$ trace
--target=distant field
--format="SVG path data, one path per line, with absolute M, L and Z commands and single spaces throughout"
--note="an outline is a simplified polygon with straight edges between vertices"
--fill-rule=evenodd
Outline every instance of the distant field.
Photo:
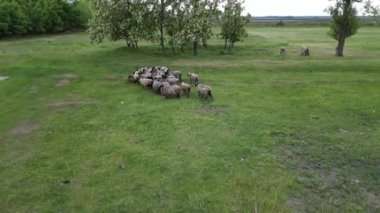
M 277 26 L 281 21 L 284 26 L 329 26 L 329 25 L 331 21 L 331 16 L 254 16 L 256 17 L 252 17 L 250 22 L 252 25 L 265 26 Z M 375 20 L 373 17 L 365 16 L 360 16 L 359 18 L 361 26 L 375 26 L 377 25 Z
M 319 24 L 320 25 L 325 24 L 323 25 L 328 25 L 331 20 L 331 16 L 265 16 L 261 17 L 252 17 L 251 22 L 251 24 L 260 25 L 270 25 L 274 26 L 280 22 L 281 22 L 285 25 L 315 25 Z
M 191 51 L 174 56 L 170 53 L 161 54 L 157 45 L 142 43 L 139 49 L 127 49 L 123 41 L 90 45 L 88 35 L 84 33 L 4 41 L 0 41 L 0 76 L 10 76 L 0 84 L 0 212 L 256 212 L 338 212 L 380 212 L 380 28 L 361 28 L 357 35 L 347 41 L 344 58 L 335 58 L 334 53 L 335 41 L 327 37 L 327 28 L 266 28 L 249 28 L 249 37 L 230 54 L 220 55 L 223 40 L 212 39 L 209 48 L 200 50 L 198 57 L 191 56 Z M 191 71 L 199 73 L 202 82 L 212 86 L 215 100 L 211 102 L 198 100 L 194 87 L 190 99 L 166 100 L 135 84 L 126 82 L 126 76 L 138 66 L 160 65 L 186 72 Z M 311 57 L 298 56 L 302 45 L 310 46 Z M 278 55 L 280 47 L 286 47 L 288 55 L 284 58 Z

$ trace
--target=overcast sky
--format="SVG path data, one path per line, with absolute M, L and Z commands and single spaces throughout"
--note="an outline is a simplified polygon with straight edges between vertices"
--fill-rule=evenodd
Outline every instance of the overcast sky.
M 333 3 L 326 0 L 245 0 L 245 11 L 249 13 L 254 16 L 314 16 L 329 15 L 324 12 L 324 8 Z M 374 0 L 378 6 L 380 4 L 380 0 Z

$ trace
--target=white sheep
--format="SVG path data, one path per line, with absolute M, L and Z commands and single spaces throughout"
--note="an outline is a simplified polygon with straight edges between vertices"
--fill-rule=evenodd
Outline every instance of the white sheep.
M 159 94 L 160 94 L 160 88 L 162 83 L 160 81 L 154 80 L 152 85 L 152 89 L 154 93 Z
M 190 95 L 190 92 L 191 88 L 189 84 L 182 82 L 181 83 L 181 89 L 183 92 L 183 94 L 187 96 L 188 99 Z
M 207 100 L 209 97 L 212 101 L 213 99 L 212 92 L 212 88 L 210 86 L 203 84 L 199 84 L 197 81 L 196 84 L 198 92 L 198 96 L 203 99 Z
M 180 80 L 174 76 L 170 75 L 166 80 L 169 84 L 174 85 L 178 85 L 180 82 Z
M 179 71 L 173 71 L 172 74 L 173 75 L 178 79 L 180 80 L 178 81 L 182 81 L 182 73 Z
M 180 98 L 180 87 L 177 85 L 169 85 L 162 83 L 160 87 L 161 92 L 161 96 L 162 95 L 167 98 Z
M 139 81 L 140 85 L 143 85 L 141 86 L 148 88 L 146 87 L 151 87 L 153 82 L 153 80 L 151 79 L 140 78 Z
M 198 75 L 194 73 L 188 72 L 187 76 L 188 75 L 190 79 L 190 81 L 192 84 L 196 84 L 199 80 L 199 79 Z

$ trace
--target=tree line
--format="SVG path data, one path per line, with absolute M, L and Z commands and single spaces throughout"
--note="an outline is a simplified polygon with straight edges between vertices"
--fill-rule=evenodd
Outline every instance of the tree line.
M 233 48 L 235 43 L 247 35 L 244 28 L 245 24 L 249 22 L 249 18 L 242 16 L 244 0 L 92 0 L 93 15 L 89 23 L 89 31 L 91 40 L 95 42 L 101 42 L 106 38 L 112 41 L 123 39 L 128 47 L 138 47 L 139 41 L 146 40 L 154 42 L 158 42 L 162 51 L 169 49 L 174 53 L 178 51 L 183 52 L 186 48 L 191 47 L 194 55 L 197 55 L 198 47 L 207 47 L 207 41 L 212 37 L 212 27 L 216 24 L 222 25 L 220 35 L 225 41 L 225 48 Z
M 244 0 L 0 0 L 0 38 L 28 34 L 55 33 L 81 28 L 87 28 L 92 42 L 101 42 L 106 38 L 112 41 L 123 39 L 128 47 L 138 47 L 139 41 L 146 40 L 159 43 L 161 50 L 171 49 L 174 54 L 178 51 L 184 52 L 186 48 L 192 47 L 193 55 L 197 55 L 199 47 L 207 47 L 208 41 L 213 35 L 212 26 L 220 26 L 220 32 L 216 35 L 225 40 L 225 49 L 232 49 L 236 42 L 247 36 L 245 26 L 250 20 L 250 16 L 242 16 Z M 329 35 L 338 41 L 336 56 L 342 56 L 346 39 L 355 34 L 359 26 L 358 13 L 355 3 L 364 3 L 365 14 L 375 17 L 379 17 L 380 6 L 375 6 L 372 0 L 329 0 L 336 4 L 325 9 L 332 17 Z
M 80 28 L 85 28 L 90 17 L 90 4 L 89 0 L 0 0 L 0 37 L 6 37 L 29 34 L 54 33 L 77 29 Z

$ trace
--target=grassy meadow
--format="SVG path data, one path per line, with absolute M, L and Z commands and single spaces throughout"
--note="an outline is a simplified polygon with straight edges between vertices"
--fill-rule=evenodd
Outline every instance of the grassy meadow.
M 248 28 L 249 37 L 237 45 L 231 54 L 219 54 L 224 42 L 215 38 L 210 41 L 208 49 L 201 49 L 197 57 L 191 56 L 191 51 L 173 56 L 170 50 L 165 54 L 161 54 L 157 44 L 142 43 L 138 49 L 127 49 L 124 41 L 90 44 L 87 33 L 69 34 L 0 41 L 0 76 L 10 76 L 0 83 L 0 212 L 282 212 L 380 212 L 380 28 L 363 28 L 347 41 L 344 58 L 334 57 L 335 41 L 329 38 L 324 27 L 288 27 L 280 28 Z M 190 71 L 198 73 L 202 82 L 213 87 L 214 102 L 199 100 L 193 87 L 190 99 L 168 100 L 126 80 L 126 76 L 139 66 L 165 66 L 186 73 Z M 302 44 L 310 47 L 311 57 L 298 56 Z M 287 49 L 287 57 L 278 56 L 280 46 Z

